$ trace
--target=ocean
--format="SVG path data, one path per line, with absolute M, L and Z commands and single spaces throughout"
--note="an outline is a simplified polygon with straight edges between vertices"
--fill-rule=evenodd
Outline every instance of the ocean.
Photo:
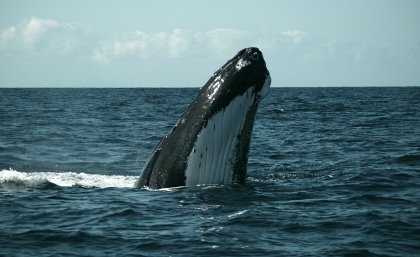
M 256 118 L 249 157 L 247 181 L 245 185 L 213 185 L 157 190 L 137 189 L 133 186 L 154 146 L 167 134 L 198 92 L 198 88 L 120 88 L 62 89 L 54 88 L 20 89 L 0 88 L 0 256 L 290 256 L 420 256 L 420 87 L 338 88 L 272 88 L 268 97 L 262 101 Z

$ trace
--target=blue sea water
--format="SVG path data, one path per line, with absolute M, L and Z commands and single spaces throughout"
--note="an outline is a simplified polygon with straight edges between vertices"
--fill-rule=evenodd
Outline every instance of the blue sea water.
M 0 256 L 372 256 L 420 256 L 420 87 L 404 88 L 272 88 L 268 97 L 261 102 L 254 129 L 250 153 L 247 183 L 243 185 L 205 186 L 158 190 L 134 189 L 133 185 L 154 145 L 169 131 L 197 93 L 197 89 L 0 89 Z

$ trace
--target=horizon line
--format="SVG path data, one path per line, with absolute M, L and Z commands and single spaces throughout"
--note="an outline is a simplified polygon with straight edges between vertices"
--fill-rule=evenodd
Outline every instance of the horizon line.
M 80 89 L 84 88 L 89 89 L 96 89 L 94 88 L 101 89 L 107 88 L 114 89 L 133 88 L 156 89 L 175 89 L 200 88 L 204 86 L 105 86 L 101 86 L 0 86 L 0 89 L 43 89 L 41 88 L 49 89 L 47 88 L 54 89 Z M 349 86 L 272 86 L 269 88 L 385 88 L 408 87 L 420 87 L 420 85 L 406 85 L 384 86 L 377 85 L 369 86 L 353 86 L 347 85 Z

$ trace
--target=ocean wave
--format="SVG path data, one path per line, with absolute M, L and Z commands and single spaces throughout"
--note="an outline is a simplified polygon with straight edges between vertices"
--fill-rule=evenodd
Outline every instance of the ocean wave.
M 0 171 L 0 189 L 12 190 L 25 189 L 47 189 L 53 187 L 73 187 L 77 186 L 87 188 L 132 188 L 138 176 L 113 175 L 92 174 L 71 172 L 22 172 L 11 169 L 5 169 Z
M 401 155 L 403 156 L 398 157 L 397 161 L 400 163 L 407 164 L 412 164 L 412 165 L 420 163 L 420 154 L 412 153 L 408 153 L 410 154 Z

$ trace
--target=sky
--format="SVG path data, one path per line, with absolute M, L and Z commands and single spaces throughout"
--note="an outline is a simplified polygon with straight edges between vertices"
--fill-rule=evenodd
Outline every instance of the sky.
M 207 0 L 108 0 L 39 0 L 35 1 L 17 0 L 0 0 L 0 87 L 201 87 L 217 69 L 244 47 L 256 46 L 262 51 L 272 78 L 272 87 L 369 86 L 420 86 L 420 1 L 416 0 Z

